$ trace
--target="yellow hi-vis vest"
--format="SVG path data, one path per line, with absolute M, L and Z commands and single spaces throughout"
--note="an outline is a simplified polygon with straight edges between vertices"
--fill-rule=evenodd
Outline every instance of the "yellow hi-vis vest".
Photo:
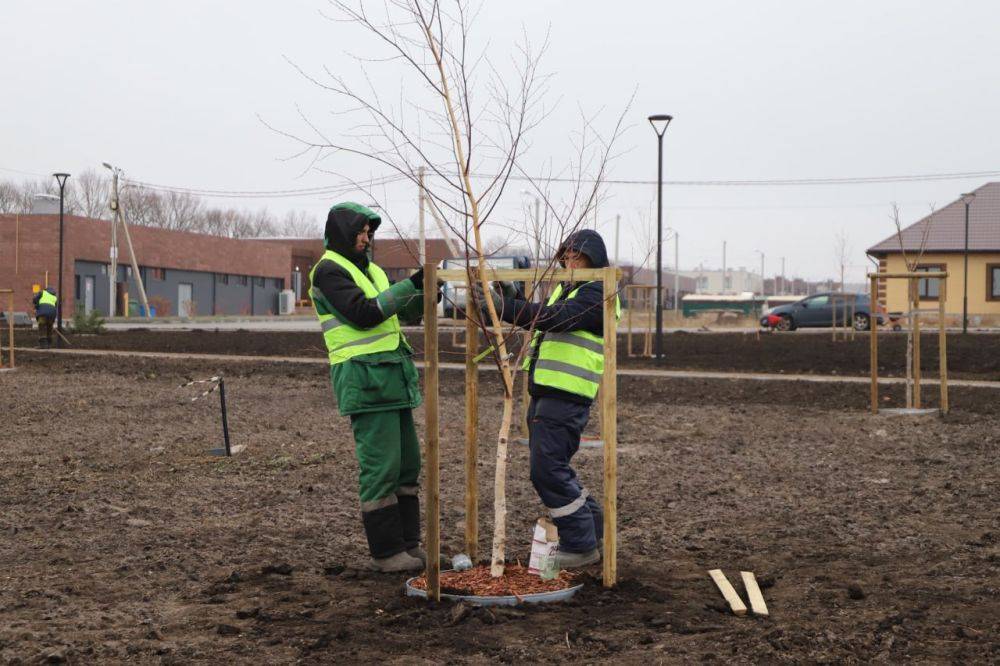
M 533 380 L 535 384 L 547 386 L 592 399 L 596 396 L 604 367 L 604 337 L 584 331 L 558 333 L 535 330 L 532 340 L 532 352 L 526 356 L 522 368 L 527 371 L 530 367 L 531 359 L 537 355 L 534 367 Z M 556 286 L 547 302 L 550 307 L 561 297 L 563 288 L 561 283 Z M 621 313 L 620 302 L 616 296 L 616 318 L 620 318 Z M 576 297 L 582 285 L 568 294 L 567 300 Z
M 402 336 L 398 318 L 395 314 L 373 328 L 362 329 L 339 317 L 318 288 L 312 285 L 310 294 L 322 329 L 330 363 L 336 365 L 356 356 L 395 350 L 400 344 Z M 332 261 L 345 270 L 368 298 L 374 298 L 391 286 L 383 270 L 374 263 L 369 263 L 367 275 L 353 263 L 338 253 L 327 250 L 309 273 L 311 285 L 317 267 L 324 260 Z
M 41 290 L 41 295 L 39 299 L 39 305 L 49 305 L 56 306 L 58 301 L 57 297 L 53 294 L 47 291 Z

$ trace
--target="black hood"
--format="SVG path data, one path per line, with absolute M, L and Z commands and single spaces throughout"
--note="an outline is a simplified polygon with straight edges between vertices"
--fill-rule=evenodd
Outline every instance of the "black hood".
M 567 250 L 573 250 L 587 256 L 593 268 L 601 268 L 610 266 L 604 241 L 598 232 L 590 229 L 583 229 L 571 233 L 560 246 L 557 252 L 557 259 Z
M 370 229 L 370 235 L 373 236 L 381 221 L 379 215 L 365 206 L 350 202 L 335 204 L 329 211 L 324 233 L 324 244 L 327 249 L 334 251 L 349 259 L 362 268 L 366 268 L 369 260 L 367 253 L 358 253 L 355 249 L 355 242 L 357 235 L 367 223 Z

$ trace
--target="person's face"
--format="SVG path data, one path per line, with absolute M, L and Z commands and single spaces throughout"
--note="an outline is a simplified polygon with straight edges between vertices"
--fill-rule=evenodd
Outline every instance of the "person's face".
M 575 250 L 567 250 L 562 254 L 561 262 L 566 269 L 581 269 L 590 267 L 590 262 L 587 256 Z
M 356 235 L 355 250 L 359 253 L 364 253 L 370 243 L 370 226 L 366 223 L 360 232 Z

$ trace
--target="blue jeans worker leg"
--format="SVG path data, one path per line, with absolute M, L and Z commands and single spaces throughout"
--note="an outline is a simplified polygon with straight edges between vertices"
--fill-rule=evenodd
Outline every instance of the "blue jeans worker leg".
M 570 463 L 580 444 L 580 437 L 589 417 L 589 405 L 582 404 L 553 397 L 532 398 L 528 412 L 529 423 L 530 477 L 535 489 L 558 529 L 560 551 L 580 554 L 594 552 L 603 536 L 603 513 L 600 506 L 582 485 Z

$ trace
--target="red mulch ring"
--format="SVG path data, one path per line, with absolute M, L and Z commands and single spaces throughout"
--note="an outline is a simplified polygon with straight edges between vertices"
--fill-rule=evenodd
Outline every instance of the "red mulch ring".
M 528 595 L 562 590 L 572 586 L 574 574 L 562 570 L 556 578 L 544 581 L 540 576 L 530 573 L 526 567 L 514 564 L 507 564 L 503 577 L 495 578 L 491 576 L 489 565 L 481 565 L 465 571 L 441 572 L 441 588 L 443 593 L 462 595 L 487 596 L 511 596 L 522 597 Z M 423 575 L 413 580 L 411 584 L 414 588 L 426 590 L 426 577 Z

